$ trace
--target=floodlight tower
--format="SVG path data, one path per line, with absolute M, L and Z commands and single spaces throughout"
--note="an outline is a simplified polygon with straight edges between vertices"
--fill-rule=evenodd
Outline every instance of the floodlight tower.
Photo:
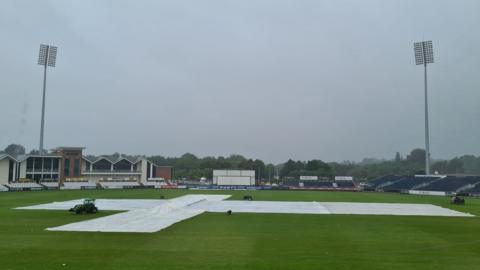
M 46 86 L 46 82 L 47 66 L 54 67 L 56 63 L 57 47 L 49 45 L 41 44 L 40 47 L 38 60 L 38 64 L 44 66 L 43 94 L 42 108 L 41 121 L 40 139 L 39 150 L 41 155 L 44 151 L 43 141 L 44 139 L 44 126 L 45 108 Z
M 430 174 L 430 161 L 429 132 L 428 109 L 428 104 L 427 81 L 427 64 L 434 63 L 432 41 L 424 41 L 420 42 L 414 42 L 414 49 L 415 55 L 416 65 L 424 65 L 424 85 L 425 107 L 425 145 L 426 143 L 425 156 L 426 161 L 425 168 L 425 174 L 428 175 Z

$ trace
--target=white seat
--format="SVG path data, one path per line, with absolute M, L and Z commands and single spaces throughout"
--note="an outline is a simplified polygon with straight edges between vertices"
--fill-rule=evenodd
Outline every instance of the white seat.
M 67 181 L 69 182 L 64 182 L 63 187 L 60 188 L 63 189 L 78 189 L 87 188 L 92 189 L 96 188 L 96 184 L 91 182 L 73 182 Z
M 40 185 L 36 183 L 32 182 L 12 182 L 5 185 L 6 186 L 10 189 L 22 189 L 26 188 L 31 189 L 40 189 L 44 188 Z
M 54 188 L 58 188 L 59 184 L 58 182 L 41 182 L 41 186 L 42 185 L 46 187 Z
M 103 181 L 105 182 L 100 182 L 100 184 L 103 188 L 110 189 L 121 189 L 127 187 L 139 186 L 141 185 L 137 182 L 133 181 Z

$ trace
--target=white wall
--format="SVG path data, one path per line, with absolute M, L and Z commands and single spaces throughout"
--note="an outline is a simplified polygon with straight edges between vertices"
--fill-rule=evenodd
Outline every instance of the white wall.
M 442 191 L 431 191 L 413 190 L 409 190 L 409 194 L 420 195 L 430 195 L 441 196 L 445 196 L 446 194 L 446 192 Z
M 85 166 L 87 165 L 86 162 L 87 162 L 86 160 L 82 158 L 81 161 L 81 172 L 89 171 L 89 167 Z
M 0 184 L 8 184 L 9 168 L 9 163 L 10 159 L 9 158 L 5 158 L 1 160 L 0 161 Z
M 217 179 L 217 184 L 220 185 L 246 185 L 244 186 L 252 185 L 255 183 L 254 179 L 248 176 L 218 176 Z
M 19 178 L 25 179 L 26 177 L 27 160 L 26 159 L 20 163 L 20 173 Z
M 222 185 L 255 185 L 255 171 L 251 170 L 213 170 L 213 184 Z
M 141 161 L 137 163 L 137 171 L 140 166 L 141 172 L 141 177 L 140 181 L 143 183 L 146 183 L 148 179 L 147 178 L 147 161 L 146 159 L 142 159 Z

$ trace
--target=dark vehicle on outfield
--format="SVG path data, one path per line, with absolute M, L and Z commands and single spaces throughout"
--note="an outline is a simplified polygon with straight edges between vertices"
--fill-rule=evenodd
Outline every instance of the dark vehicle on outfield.
M 73 212 L 76 214 L 89 214 L 96 213 L 98 212 L 98 208 L 95 205 L 95 199 L 84 199 L 83 203 L 75 205 L 73 208 L 69 209 L 69 212 Z

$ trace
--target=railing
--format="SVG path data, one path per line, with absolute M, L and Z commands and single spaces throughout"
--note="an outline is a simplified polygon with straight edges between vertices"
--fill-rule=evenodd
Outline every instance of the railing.
M 141 174 L 141 171 L 122 170 L 94 170 L 90 171 L 88 170 L 84 170 L 86 171 L 82 171 L 82 174 L 93 174 L 97 173 L 108 174 L 122 173 L 123 174 L 129 173 L 134 174 Z
M 59 171 L 58 167 L 57 169 L 52 169 L 54 170 L 49 169 L 45 169 L 41 170 L 42 169 L 37 170 L 29 169 L 26 170 L 26 173 L 31 173 L 29 174 L 36 173 L 58 173 Z

